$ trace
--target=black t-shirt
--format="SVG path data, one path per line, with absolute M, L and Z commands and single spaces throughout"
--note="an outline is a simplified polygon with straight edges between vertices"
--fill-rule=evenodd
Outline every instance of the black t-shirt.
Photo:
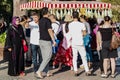
M 51 22 L 48 18 L 44 17 L 42 18 L 41 18 L 39 23 L 40 35 L 40 40 L 52 41 L 51 40 L 51 38 L 48 32 L 48 29 L 52 29 L 51 24 Z
M 26 37 L 30 37 L 30 31 L 31 33 L 30 28 L 26 28 L 26 34 L 25 32 L 26 36 Z
M 100 34 L 101 32 L 102 40 L 103 41 L 110 41 L 112 38 L 112 28 L 99 28 Z M 114 29 L 115 29 L 115 28 L 114 27 Z

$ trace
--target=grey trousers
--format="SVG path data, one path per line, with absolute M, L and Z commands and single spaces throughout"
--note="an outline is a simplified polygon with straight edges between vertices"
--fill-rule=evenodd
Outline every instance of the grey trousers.
M 41 71 L 45 71 L 47 73 L 49 70 L 49 62 L 52 56 L 52 46 L 51 41 L 40 40 L 40 46 L 42 58 L 42 61 L 39 68 L 38 67 L 38 71 L 43 72 Z

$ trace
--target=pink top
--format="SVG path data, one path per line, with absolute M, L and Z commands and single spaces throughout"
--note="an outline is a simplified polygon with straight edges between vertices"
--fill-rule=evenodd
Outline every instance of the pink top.
M 94 34 L 96 34 L 99 28 L 99 26 L 97 24 L 96 26 L 93 30 Z
M 61 45 L 65 48 L 63 49 L 68 49 L 71 45 L 71 37 L 68 31 L 68 33 L 65 32 L 65 27 L 66 23 L 62 25 L 63 30 L 62 28 L 64 37 L 63 40 L 63 44 Z

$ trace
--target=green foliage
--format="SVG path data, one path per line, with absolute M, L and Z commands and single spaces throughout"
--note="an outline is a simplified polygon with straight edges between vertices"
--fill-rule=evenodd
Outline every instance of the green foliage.
M 120 5 L 120 0 L 100 0 L 103 2 L 112 3 L 110 4 L 116 5 Z
M 4 19 L 8 22 L 10 22 L 11 18 L 13 13 L 12 14 L 13 10 L 12 12 L 13 8 L 12 4 L 13 6 L 13 0 L 0 0 L 0 16 L 4 17 Z
M 111 3 L 112 5 L 113 6 L 115 7 L 112 7 L 113 20 L 115 22 L 120 22 L 120 0 L 100 0 L 104 2 Z M 118 6 L 118 7 L 117 8 L 117 6 Z
M 4 32 L 4 33 L 0 35 L 0 44 L 4 45 L 6 37 L 6 32 Z
M 116 22 L 120 22 L 120 14 L 117 10 L 113 9 L 112 11 L 113 17 L 113 21 Z

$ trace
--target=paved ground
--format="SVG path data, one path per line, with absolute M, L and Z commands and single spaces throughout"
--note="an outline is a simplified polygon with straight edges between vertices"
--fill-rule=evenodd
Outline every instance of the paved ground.
M 93 70 L 91 71 L 93 71 L 95 75 L 93 76 L 85 76 L 85 74 L 84 69 L 79 69 L 79 73 L 80 73 L 78 77 L 75 77 L 73 73 L 73 71 L 72 71 L 67 68 L 63 68 L 63 70 L 61 71 L 57 71 L 57 69 L 51 69 L 51 72 L 55 73 L 54 74 L 54 76 L 50 77 L 46 77 L 43 79 L 42 80 L 120 80 L 120 65 L 118 68 L 117 66 L 116 73 L 117 74 L 116 78 L 113 79 L 109 77 L 110 78 L 104 79 L 100 77 L 100 72 L 98 68 L 99 66 L 94 65 Z M 40 80 L 42 79 L 36 79 L 38 78 L 34 77 L 34 75 L 32 67 L 27 68 L 25 69 L 26 75 L 26 76 L 22 77 L 16 76 L 18 77 L 13 77 L 12 75 L 12 77 L 8 75 L 7 76 L 8 64 L 7 62 L 2 62 L 2 57 L 1 56 L 4 56 L 2 55 L 1 54 L 1 50 L 0 50 L 0 80 Z M 120 59 L 119 58 L 118 63 L 120 63 Z
M 106 79 L 101 78 L 100 76 L 100 72 L 97 65 L 96 67 L 95 65 L 93 73 L 97 75 L 91 76 L 85 76 L 84 70 L 83 69 L 79 69 L 80 75 L 78 77 L 74 77 L 73 72 L 73 71 L 67 69 L 69 68 L 62 68 L 64 69 L 60 72 L 57 71 L 57 69 L 51 69 L 51 72 L 55 73 L 54 74 L 54 76 L 50 77 L 46 77 L 43 79 L 41 80 L 120 80 L 120 67 L 117 67 L 117 71 L 116 69 L 117 73 L 117 75 L 115 79 L 110 78 L 110 77 Z M 25 71 L 27 75 L 23 77 L 12 77 L 8 75 L 7 74 L 7 70 L 8 68 L 7 63 L 4 63 L 0 62 L 0 80 L 40 80 L 42 79 L 37 79 L 34 77 L 34 73 L 32 71 L 32 67 L 26 68 L 26 71 Z

